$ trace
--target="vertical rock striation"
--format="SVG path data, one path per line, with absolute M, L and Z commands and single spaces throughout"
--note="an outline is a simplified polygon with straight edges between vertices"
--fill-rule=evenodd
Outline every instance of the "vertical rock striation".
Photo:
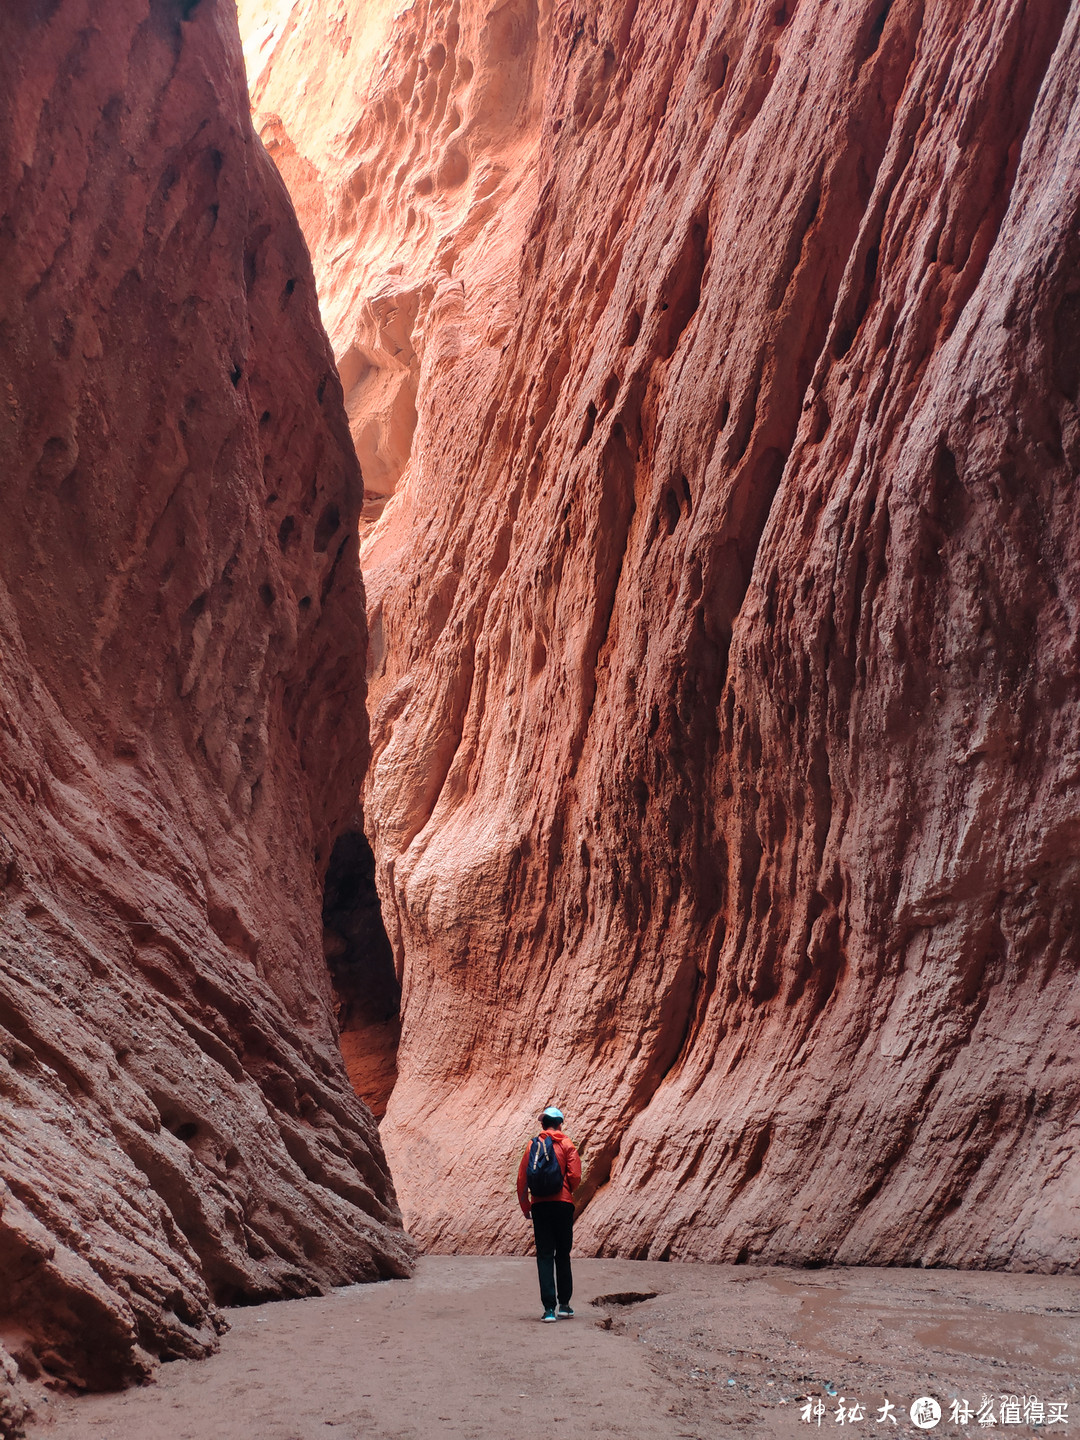
M 382 1131 L 410 1225 L 433 1246 L 515 1246 L 521 1226 L 509 1193 L 513 1151 L 542 1102 L 564 1102 L 591 1163 L 579 1235 L 592 1250 L 641 1256 L 1074 1268 L 1077 1252 L 1078 683 L 1080 396 L 1080 6 L 1067 0 L 789 0 L 766 3 L 610 0 L 422 0 L 365 32 L 345 3 L 299 107 L 276 104 L 316 46 L 301 12 L 259 33 L 265 65 L 254 94 L 307 228 L 340 355 L 401 279 L 416 397 L 410 458 L 362 552 L 370 611 L 373 764 L 364 797 L 384 910 L 404 984 L 399 1077 Z M 470 178 L 508 145 L 508 191 L 480 240 L 437 166 L 426 115 L 449 70 L 455 128 L 438 142 Z M 486 120 L 484 84 L 504 54 L 518 67 L 500 140 Z M 388 424 L 358 395 L 352 429 Z M 479 1170 L 477 1148 L 507 1159 Z
M 548 22 L 537 0 L 460 4 L 455 0 L 420 0 L 406 8 L 381 0 L 336 0 L 305 7 L 292 0 L 237 0 L 257 128 L 289 187 L 313 252 L 323 317 L 338 361 L 350 423 L 365 482 L 364 520 L 373 521 L 410 471 L 420 384 L 430 387 L 435 372 L 447 379 L 466 354 L 475 360 L 505 340 L 517 316 L 516 254 L 535 196 L 535 166 L 547 76 L 540 53 Z
M 353 809 L 368 750 L 360 676 L 366 633 L 355 543 L 360 485 L 330 351 L 319 323 L 310 263 L 283 187 L 250 129 L 235 16 L 227 0 L 18 0 L 0 19 L 0 514 L 0 1341 L 26 1374 L 103 1388 L 147 1377 L 157 1358 L 203 1355 L 215 1347 L 220 1304 L 316 1292 L 329 1283 L 407 1273 L 411 1258 L 375 1126 L 343 1074 L 321 941 L 321 879 L 335 838 Z

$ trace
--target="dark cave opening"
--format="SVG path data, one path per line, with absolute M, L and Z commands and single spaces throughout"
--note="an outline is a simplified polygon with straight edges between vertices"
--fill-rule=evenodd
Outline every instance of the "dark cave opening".
M 362 815 L 356 815 L 334 845 L 326 876 L 322 914 L 325 957 L 335 992 L 342 1053 L 352 1086 L 379 1119 L 384 1113 L 397 1076 L 397 1051 L 400 1034 L 400 986 L 395 969 L 392 949 L 383 922 L 376 884 L 374 856 L 363 830 Z

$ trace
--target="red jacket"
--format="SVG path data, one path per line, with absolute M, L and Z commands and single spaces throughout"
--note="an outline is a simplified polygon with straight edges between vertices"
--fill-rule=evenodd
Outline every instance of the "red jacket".
M 582 1173 L 582 1162 L 574 1144 L 561 1130 L 542 1131 L 552 1139 L 564 1178 L 563 1189 L 556 1195 L 530 1198 L 527 1189 L 527 1171 L 530 1145 L 526 1147 L 519 1166 L 517 1185 L 518 1200 L 524 1215 L 529 1216 L 532 1205 L 551 1200 L 571 1202 L 574 1191 L 580 1182 Z

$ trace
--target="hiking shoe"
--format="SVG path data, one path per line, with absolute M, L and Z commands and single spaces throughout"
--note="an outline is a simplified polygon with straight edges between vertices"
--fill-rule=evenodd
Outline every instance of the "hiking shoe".
M 558 1318 L 573 1318 L 574 1314 L 573 1308 L 567 1305 L 559 1305 L 557 1313 Z
M 543 1315 L 542 1320 L 545 1322 L 555 1322 L 559 1317 L 557 1313 L 554 1309 L 546 1309 Z

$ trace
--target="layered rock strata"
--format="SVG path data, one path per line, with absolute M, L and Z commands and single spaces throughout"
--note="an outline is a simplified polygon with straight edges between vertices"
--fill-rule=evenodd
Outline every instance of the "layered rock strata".
M 410 456 L 362 555 L 370 607 L 373 750 L 365 802 L 386 921 L 404 985 L 398 1080 L 382 1130 L 410 1225 L 434 1247 L 516 1247 L 523 1235 L 509 1191 L 517 1147 L 542 1103 L 561 1100 L 590 1162 L 578 1239 L 593 1251 L 637 1256 L 1075 1268 L 1078 1251 L 1076 1130 L 1078 709 L 1080 296 L 1080 6 L 1067 0 L 794 0 L 749 6 L 733 0 L 420 0 L 401 11 L 342 3 L 315 68 L 316 24 L 300 8 L 262 29 L 256 111 L 292 186 L 342 360 L 377 310 L 401 323 L 395 361 L 417 377 Z M 496 208 L 481 232 L 468 221 L 488 183 Z M 352 429 L 387 423 L 358 395 Z M 303 104 L 277 103 L 303 69 Z
M 0 19 L 0 530 L 0 1342 L 28 1375 L 102 1388 L 146 1378 L 158 1358 L 202 1355 L 215 1348 L 220 1305 L 311 1293 L 333 1283 L 407 1273 L 412 1259 L 373 1120 L 349 1088 L 339 1053 L 321 930 L 322 879 L 334 840 L 353 810 L 367 754 L 362 667 L 366 635 L 355 543 L 361 486 L 305 249 L 285 191 L 250 127 L 235 14 L 226 0 L 63 0 L 6 7 Z M 0 1391 L 11 1368 L 0 1353 Z

